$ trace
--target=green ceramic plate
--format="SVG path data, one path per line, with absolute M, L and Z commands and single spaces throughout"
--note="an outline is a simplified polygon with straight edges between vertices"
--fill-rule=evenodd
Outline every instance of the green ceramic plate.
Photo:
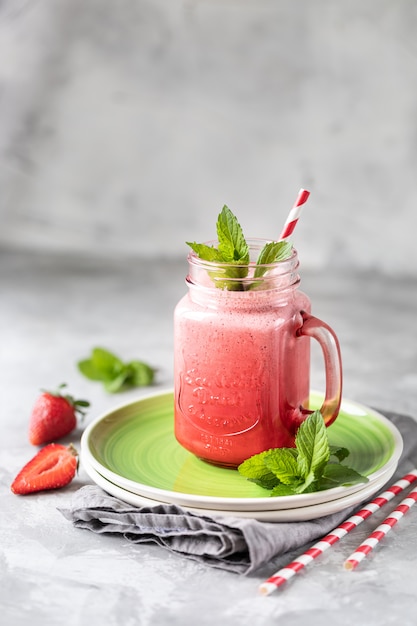
M 169 391 L 145 397 L 115 409 L 100 417 L 87 427 L 81 440 L 81 453 L 87 464 L 106 479 L 119 487 L 155 500 L 187 506 L 214 508 L 224 510 L 260 510 L 285 509 L 313 505 L 344 497 L 363 488 L 363 484 L 337 488 L 309 494 L 272 498 L 263 489 L 248 481 L 235 470 L 215 467 L 200 460 L 179 445 L 174 437 L 173 392 Z M 338 418 L 328 430 L 330 443 L 347 447 L 350 451 L 347 464 L 368 477 L 370 483 L 381 481 L 386 473 L 388 480 L 397 465 L 403 446 L 400 433 L 384 416 L 362 405 L 345 400 L 342 405 Z M 312 409 L 321 407 L 322 394 L 312 393 L 310 404 Z

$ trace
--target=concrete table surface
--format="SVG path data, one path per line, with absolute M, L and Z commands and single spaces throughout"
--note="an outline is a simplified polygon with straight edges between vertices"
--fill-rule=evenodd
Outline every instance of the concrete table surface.
M 342 570 L 343 559 L 373 530 L 377 520 L 371 518 L 270 597 L 259 596 L 258 585 L 275 570 L 273 562 L 247 577 L 210 568 L 174 555 L 154 545 L 132 545 L 118 537 L 98 535 L 74 528 L 58 511 L 79 487 L 92 482 L 82 468 L 69 487 L 26 497 L 14 496 L 9 489 L 15 475 L 37 450 L 26 439 L 29 413 L 40 388 L 50 388 L 67 381 L 69 391 L 92 402 L 84 426 L 110 408 L 172 385 L 172 311 L 185 289 L 186 262 L 174 259 L 118 261 L 2 252 L 0 256 L 1 400 L 0 475 L 0 613 L 2 623 L 12 626 L 27 624 L 49 626 L 178 625 L 233 624 L 241 626 L 283 623 L 287 626 L 361 624 L 414 624 L 417 601 L 417 509 L 403 519 L 380 546 L 354 573 Z M 332 325 L 340 338 L 344 364 L 344 397 L 375 407 L 417 416 L 417 334 L 415 324 L 417 305 L 417 280 L 371 273 L 351 275 L 340 269 L 318 273 L 302 272 L 302 288 L 312 299 L 314 313 Z M 109 348 L 124 358 L 141 358 L 158 369 L 154 387 L 110 395 L 80 375 L 75 364 L 97 344 Z M 313 351 L 312 388 L 323 388 L 321 357 Z M 78 446 L 82 426 L 69 439 Z

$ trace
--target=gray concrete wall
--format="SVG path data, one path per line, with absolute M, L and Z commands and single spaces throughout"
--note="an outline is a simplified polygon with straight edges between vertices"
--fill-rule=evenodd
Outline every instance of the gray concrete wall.
M 294 237 L 304 267 L 324 268 L 333 265 L 386 272 L 417 273 L 417 43 L 417 3 L 408 0 L 148 0 L 3 0 L 0 7 L 0 244 L 5 247 L 97 255 L 186 256 L 185 240 L 214 238 L 216 216 L 225 203 L 237 214 L 247 236 L 277 237 L 300 187 L 307 187 L 312 193 Z

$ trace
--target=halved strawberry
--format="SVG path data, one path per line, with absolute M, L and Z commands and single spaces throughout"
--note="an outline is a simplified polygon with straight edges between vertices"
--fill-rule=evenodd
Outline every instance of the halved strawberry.
M 71 395 L 62 395 L 61 390 L 67 385 L 61 384 L 55 392 L 45 391 L 38 397 L 32 410 L 29 423 L 29 441 L 34 445 L 39 445 L 57 440 L 67 435 L 75 429 L 77 422 L 76 413 L 85 416 L 82 407 L 89 407 L 89 402 L 85 400 L 75 400 Z
M 55 489 L 62 487 L 70 483 L 74 477 L 77 469 L 77 459 L 78 453 L 72 444 L 67 447 L 60 444 L 52 443 L 41 449 L 21 470 L 14 480 L 11 486 L 12 493 L 24 495 L 39 491 Z

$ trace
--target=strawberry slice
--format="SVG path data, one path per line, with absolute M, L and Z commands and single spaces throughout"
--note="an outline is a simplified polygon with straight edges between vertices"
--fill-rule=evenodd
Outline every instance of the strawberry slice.
M 29 440 L 32 445 L 40 445 L 52 442 L 65 436 L 74 430 L 77 424 L 77 413 L 84 417 L 84 408 L 89 406 L 89 402 L 85 400 L 76 400 L 70 395 L 62 393 L 62 389 L 67 386 L 63 382 L 56 391 L 44 391 L 37 399 L 32 410 L 29 423 Z
M 71 482 L 75 475 L 77 468 L 77 459 L 78 453 L 72 444 L 67 447 L 59 444 L 52 443 L 41 449 L 21 470 L 14 480 L 11 486 L 12 493 L 24 495 L 40 491 L 60 488 Z

